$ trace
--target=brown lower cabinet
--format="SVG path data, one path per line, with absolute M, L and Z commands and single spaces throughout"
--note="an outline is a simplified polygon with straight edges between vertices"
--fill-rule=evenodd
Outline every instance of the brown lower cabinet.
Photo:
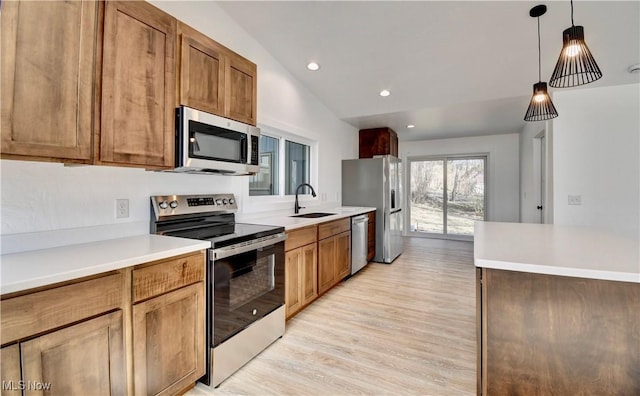
M 37 386 L 50 387 L 52 394 L 71 395 L 88 395 L 92 394 L 109 395 L 126 394 L 126 369 L 124 357 L 123 334 L 123 312 L 119 310 L 21 343 L 20 347 L 22 358 L 22 374 L 24 379 L 35 386 L 25 388 L 25 395 L 42 394 Z
M 0 301 L 1 321 L 0 371 L 3 383 L 1 395 L 20 395 L 22 386 L 26 395 L 47 393 L 45 388 L 50 387 L 50 394 L 102 395 L 155 394 L 170 395 L 184 393 L 205 371 L 205 287 L 204 283 L 205 263 L 204 251 L 194 253 L 28 291 L 3 296 Z
M 318 225 L 319 231 L 318 254 L 318 291 L 321 295 L 350 274 L 350 261 L 351 243 L 350 218 L 346 218 Z
M 481 268 L 477 268 L 478 364 L 478 395 L 640 395 L 640 284 L 634 283 L 569 277 Z
M 317 227 L 316 225 L 287 232 L 288 238 L 285 243 L 285 294 L 286 316 L 288 319 L 294 315 L 307 305 L 317 298 L 318 294 L 317 283 Z
M 376 232 L 375 213 L 377 212 L 373 211 L 368 213 L 368 220 L 367 243 L 367 262 L 372 261 L 375 256 Z
M 197 283 L 134 305 L 133 310 L 133 321 L 135 394 L 146 395 L 175 394 L 194 384 L 205 373 L 204 325 L 204 289 L 202 284 Z

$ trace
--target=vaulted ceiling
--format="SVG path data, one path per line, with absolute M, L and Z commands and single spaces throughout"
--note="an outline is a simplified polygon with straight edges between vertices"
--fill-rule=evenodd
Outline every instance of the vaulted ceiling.
M 219 2 L 224 10 L 340 118 L 358 128 L 389 126 L 397 131 L 401 140 L 416 140 L 519 132 L 525 124 L 523 119 L 532 91 L 532 85 L 538 81 L 537 22 L 529 16 L 530 8 L 542 2 L 519 1 L 260 1 Z M 640 1 L 575 1 L 574 6 L 574 24 L 584 26 L 586 41 L 604 74 L 601 80 L 578 89 L 640 82 L 640 73 L 630 74 L 626 68 L 640 62 Z M 562 46 L 562 31 L 571 25 L 570 4 L 567 0 L 546 2 L 549 11 L 540 18 L 542 61 L 542 81 L 548 81 Z M 321 65 L 320 71 L 312 72 L 305 67 L 311 60 Z M 378 95 L 381 89 L 390 89 L 391 95 L 385 98 Z M 407 124 L 414 124 L 416 128 L 408 129 Z

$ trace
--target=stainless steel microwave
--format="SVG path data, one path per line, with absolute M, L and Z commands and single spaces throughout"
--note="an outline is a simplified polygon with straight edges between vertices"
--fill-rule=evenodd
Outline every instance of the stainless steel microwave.
M 260 129 L 250 125 L 187 107 L 182 105 L 176 109 L 176 122 L 175 167 L 174 171 L 178 172 L 235 175 L 251 175 L 257 173 L 259 169 L 259 151 Z

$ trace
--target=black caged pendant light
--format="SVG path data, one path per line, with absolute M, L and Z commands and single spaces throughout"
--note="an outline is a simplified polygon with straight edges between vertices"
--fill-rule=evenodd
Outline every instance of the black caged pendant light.
M 526 121 L 541 121 L 551 119 L 557 117 L 558 114 L 547 92 L 547 83 L 541 81 L 541 69 L 540 30 L 539 17 L 546 13 L 546 5 L 539 5 L 532 8 L 529 13 L 531 17 L 537 18 L 538 28 L 538 50 L 539 82 L 533 85 L 533 94 L 524 119 Z
M 584 38 L 584 30 L 583 26 L 574 26 L 573 15 L 573 1 L 571 0 L 571 18 L 572 26 L 563 31 L 563 47 L 549 83 L 550 86 L 562 88 L 578 86 L 590 83 L 599 79 L 602 77 L 602 73 L 586 44 Z

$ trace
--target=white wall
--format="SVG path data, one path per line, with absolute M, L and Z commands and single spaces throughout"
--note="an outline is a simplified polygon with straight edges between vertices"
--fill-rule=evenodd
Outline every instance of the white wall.
M 565 91 L 556 90 L 553 100 L 559 113 L 553 124 L 554 166 L 554 222 L 558 224 L 581 225 L 591 226 L 636 239 L 640 236 L 640 84 L 631 84 L 601 88 L 589 88 Z M 582 206 L 568 205 L 568 195 L 581 195 Z
M 149 172 L 139 169 L 92 166 L 69 167 L 53 163 L 13 161 L 1 160 L 0 164 L 2 180 L 1 189 L 0 234 L 3 238 L 2 251 L 6 253 L 12 247 L 7 245 L 7 234 L 28 233 L 84 227 L 102 228 L 113 225 L 123 234 L 148 232 L 150 195 L 169 193 L 212 193 L 233 192 L 238 196 L 241 213 L 251 211 L 252 203 L 247 195 L 248 178 L 200 175 L 180 175 L 167 173 Z M 258 123 L 272 126 L 317 141 L 319 156 L 317 179 L 318 202 L 323 195 L 328 202 L 341 196 L 341 159 L 357 157 L 357 129 L 341 121 L 330 111 L 213 2 L 182 1 L 178 2 L 154 2 L 155 5 L 252 61 L 258 65 Z M 114 200 L 118 198 L 130 199 L 130 217 L 124 220 L 115 218 Z M 293 199 L 289 197 L 274 201 L 261 202 L 258 206 L 261 210 L 293 208 Z
M 407 163 L 407 157 L 434 156 L 464 154 L 488 154 L 488 186 L 487 221 L 519 222 L 519 134 L 514 134 L 495 135 L 480 137 L 458 138 L 434 140 L 399 142 L 399 154 L 405 164 Z

